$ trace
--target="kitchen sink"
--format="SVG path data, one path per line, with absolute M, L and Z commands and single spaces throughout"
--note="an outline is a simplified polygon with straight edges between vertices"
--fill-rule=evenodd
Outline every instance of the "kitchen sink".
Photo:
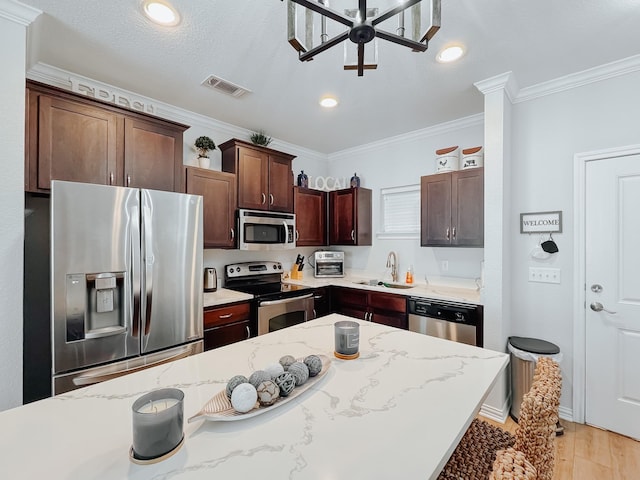
M 415 285 L 409 285 L 401 283 L 381 282 L 383 281 L 372 279 L 374 280 L 365 280 L 353 281 L 352 283 L 361 285 L 376 286 L 383 286 L 387 288 L 404 289 L 413 288 Z
M 388 288 L 405 289 L 413 288 L 414 286 L 415 285 L 410 285 L 398 283 L 390 283 L 384 282 L 383 285 Z

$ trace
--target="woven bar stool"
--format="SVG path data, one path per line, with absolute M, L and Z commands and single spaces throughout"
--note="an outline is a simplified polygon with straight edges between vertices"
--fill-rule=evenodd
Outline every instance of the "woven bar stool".
M 543 357 L 538 360 L 531 389 L 524 397 L 521 406 L 521 415 L 515 437 L 509 433 L 478 419 L 474 419 L 439 476 L 439 480 L 488 480 L 495 465 L 496 453 L 501 450 L 509 452 L 506 456 L 502 455 L 497 466 L 502 469 L 502 475 L 508 471 L 500 466 L 516 459 L 524 465 L 521 461 L 526 459 L 534 468 L 537 476 L 531 477 L 531 469 L 511 467 L 525 476 L 515 477 L 494 477 L 501 478 L 551 480 L 554 466 L 554 442 L 561 389 L 561 375 L 559 365 L 550 358 Z M 514 452 L 521 454 L 516 456 Z

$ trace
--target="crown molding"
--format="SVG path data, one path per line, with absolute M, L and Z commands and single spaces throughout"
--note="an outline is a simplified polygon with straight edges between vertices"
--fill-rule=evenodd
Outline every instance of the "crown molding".
M 515 99 L 515 103 L 523 102 L 535 99 L 543 96 L 550 95 L 582 86 L 635 72 L 640 71 L 640 55 L 636 55 L 605 64 L 535 85 L 521 89 Z
M 36 63 L 27 72 L 26 77 L 32 80 L 109 102 L 127 108 L 143 112 L 191 126 L 196 126 L 206 129 L 213 129 L 232 138 L 248 139 L 253 132 L 249 130 L 190 111 L 102 82 L 43 63 Z M 326 162 L 328 158 L 326 154 L 315 151 L 293 144 L 275 139 L 270 146 L 285 151 L 294 155 Z
M 38 16 L 42 14 L 41 10 L 29 6 L 14 0 L 0 0 L 0 17 L 14 22 L 24 26 L 29 26 Z
M 456 131 L 466 128 L 484 125 L 484 113 L 477 114 L 446 122 L 422 129 L 379 140 L 371 143 L 339 151 L 328 155 L 329 162 L 331 162 L 357 154 L 369 152 L 385 147 L 400 143 L 411 141 L 419 140 Z
M 518 89 L 513 72 L 509 71 L 499 75 L 474 83 L 474 85 L 479 91 L 485 95 L 501 90 L 505 92 L 509 100 L 513 102 L 518 94 Z

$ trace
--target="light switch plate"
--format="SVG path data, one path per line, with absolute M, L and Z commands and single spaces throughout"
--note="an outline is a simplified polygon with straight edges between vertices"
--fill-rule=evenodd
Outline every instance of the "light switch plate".
M 559 268 L 530 267 L 529 268 L 529 282 L 549 283 L 560 284 L 560 279 L 561 277 Z

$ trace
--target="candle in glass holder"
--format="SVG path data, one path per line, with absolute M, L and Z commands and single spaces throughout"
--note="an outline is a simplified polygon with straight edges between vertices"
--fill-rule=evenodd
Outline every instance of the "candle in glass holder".
M 359 355 L 359 326 L 358 322 L 352 321 L 339 321 L 334 324 L 335 344 L 335 356 L 344 359 L 356 359 Z
M 162 456 L 174 450 L 181 443 L 183 436 L 183 404 L 184 394 L 180 389 L 166 388 L 153 391 L 137 399 L 132 406 L 133 422 L 133 455 L 135 460 L 151 460 Z

